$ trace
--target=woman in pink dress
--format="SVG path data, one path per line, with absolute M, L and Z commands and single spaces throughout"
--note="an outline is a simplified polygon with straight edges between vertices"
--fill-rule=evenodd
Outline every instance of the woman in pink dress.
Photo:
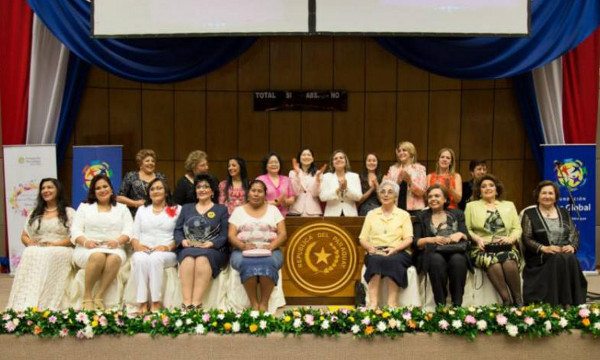
M 270 153 L 264 158 L 262 162 L 264 174 L 257 177 L 257 179 L 263 181 L 267 187 L 266 197 L 267 203 L 276 206 L 284 217 L 287 215 L 289 207 L 294 203 L 296 197 L 292 187 L 290 179 L 287 176 L 281 175 L 281 166 L 282 162 L 280 157 L 275 153 Z
M 219 203 L 226 206 L 230 215 L 236 207 L 242 205 L 246 202 L 246 195 L 248 188 L 248 180 L 246 163 L 244 159 L 237 157 L 233 157 L 228 160 L 228 174 L 227 179 L 220 182 L 219 185 Z
M 291 215 L 312 217 L 322 215 L 322 210 L 319 195 L 321 179 L 322 175 L 326 168 L 327 164 L 324 164 L 319 170 L 316 166 L 312 150 L 305 148 L 300 151 L 296 158 L 292 159 L 293 168 L 289 173 L 289 177 L 294 191 L 297 196 L 295 201 L 291 207 L 289 213 Z

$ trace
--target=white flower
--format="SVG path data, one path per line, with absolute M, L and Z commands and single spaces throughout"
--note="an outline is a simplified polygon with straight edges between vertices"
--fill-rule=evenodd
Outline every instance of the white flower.
M 506 325 L 506 329 L 508 334 L 509 335 L 513 337 L 514 337 L 518 335 L 518 327 L 509 323 L 509 324 Z
M 535 322 L 535 320 L 533 318 L 528 316 L 529 317 L 525 317 L 524 322 L 526 324 L 529 326 L 532 326 Z
M 453 320 L 452 323 L 452 327 L 456 329 L 460 329 L 462 326 L 462 322 L 459 320 Z
M 196 334 L 204 334 L 205 332 L 205 327 L 201 324 L 200 324 L 196 326 L 195 330 Z
M 328 320 L 324 320 L 321 325 L 321 328 L 325 330 L 329 329 L 330 325 L 329 326 L 329 322 Z
M 600 314 L 600 309 L 598 308 L 594 308 L 592 311 L 593 314 L 597 316 L 599 316 Z
M 361 323 L 365 325 L 369 325 L 370 323 L 370 319 L 368 316 L 364 318 L 361 321 Z
M 473 306 L 471 306 L 467 309 L 471 312 L 475 312 L 476 310 L 477 309 Z
M 193 324 L 192 323 L 193 321 L 192 320 L 188 318 L 188 320 L 187 318 L 185 322 L 186 324 L 187 325 Z
M 14 318 L 12 321 L 15 326 L 18 326 L 20 324 L 20 320 L 18 318 Z
M 80 322 L 87 325 L 89 323 L 89 319 L 86 313 L 80 312 L 76 315 L 76 321 Z
M 232 327 L 232 332 L 236 333 L 240 331 L 241 326 L 239 322 L 238 321 L 234 321 L 236 322 L 233 322 Z
M 476 323 L 478 331 L 485 331 L 487 328 L 487 322 L 484 320 L 480 320 Z
M 356 334 L 360 332 L 360 327 L 356 324 L 351 327 L 352 334 Z
M 378 322 L 376 326 L 378 331 L 380 332 L 384 332 L 387 328 L 386 324 L 382 321 L 381 321 L 379 322 Z
M 545 330 L 548 332 L 550 332 L 552 328 L 552 325 L 550 321 L 548 320 L 547 319 L 544 323 L 545 326 Z
M 271 313 L 267 311 L 268 312 L 264 312 L 263 314 L 266 318 L 267 317 L 271 316 Z
M 11 315 L 7 313 L 5 313 L 2 318 L 3 320 L 7 321 L 11 319 Z
M 455 311 L 453 310 L 451 310 L 447 313 L 450 315 L 455 315 Z
M 447 329 L 449 325 L 449 324 L 445 319 L 438 321 L 438 325 L 441 329 L 446 330 L 447 330 Z
M 89 339 L 93 338 L 94 334 L 93 329 L 90 325 L 87 325 L 84 330 L 84 336 L 88 339 Z
M 398 325 L 398 321 L 397 323 L 396 319 L 393 318 L 388 321 L 388 326 L 391 328 L 396 328 Z
M 217 316 L 217 317 L 219 320 L 223 320 L 225 317 L 225 315 L 221 313 L 220 312 Z
M 298 328 L 301 327 L 302 323 L 302 320 L 300 318 L 296 318 L 295 320 L 294 318 L 293 326 L 294 328 Z
M 178 328 L 182 326 L 183 325 L 183 321 L 180 319 L 179 319 L 175 322 L 175 326 Z
M 259 328 L 263 330 L 265 330 L 267 327 L 267 322 L 265 320 L 261 320 L 259 323 Z
M 593 327 L 594 327 L 595 330 L 600 330 L 600 320 L 599 322 L 595 322 Z
M 250 317 L 254 319 L 258 318 L 259 314 L 260 315 L 259 311 L 254 310 L 250 312 Z
M 568 324 L 568 321 L 563 317 L 561 317 L 559 321 L 559 325 L 561 328 L 565 328 Z

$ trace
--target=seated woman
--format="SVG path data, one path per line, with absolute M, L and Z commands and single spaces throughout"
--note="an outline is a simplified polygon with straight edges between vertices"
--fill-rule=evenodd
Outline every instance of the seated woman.
M 321 177 L 326 167 L 326 165 L 317 170 L 312 150 L 305 148 L 299 152 L 296 158 L 292 159 L 293 168 L 289 173 L 289 177 L 294 191 L 296 195 L 296 199 L 289 211 L 290 215 L 313 217 L 322 215 L 321 205 L 318 197 L 320 188 Z
M 159 172 L 155 172 L 156 164 L 156 155 L 154 151 L 149 149 L 141 149 L 136 155 L 136 161 L 140 170 L 127 172 L 123 179 L 117 198 L 117 202 L 125 204 L 130 209 L 132 216 L 135 216 L 138 207 L 144 206 L 149 183 L 156 178 L 166 180 L 165 175 Z
M 567 210 L 556 205 L 559 194 L 559 190 L 556 184 L 550 181 L 541 181 L 533 192 L 538 206 L 528 208 L 524 211 L 522 219 L 523 239 L 525 250 L 524 256 L 526 265 L 523 271 L 523 289 L 525 303 L 543 302 L 555 305 L 577 305 L 586 303 L 587 283 L 575 254 L 578 248 L 579 242 L 578 233 Z
M 447 191 L 440 184 L 434 184 L 426 192 L 427 208 L 418 213 L 414 231 L 415 235 L 414 246 L 417 251 L 417 270 L 428 274 L 430 280 L 435 303 L 445 305 L 449 286 L 453 306 L 462 306 L 467 270 L 472 268 L 467 256 L 468 232 L 462 211 L 448 208 L 449 203 Z M 450 244 L 461 244 L 457 245 L 445 246 Z
M 158 311 L 162 306 L 163 273 L 165 268 L 177 266 L 177 262 L 175 252 L 174 229 L 178 217 L 181 211 L 181 206 L 176 205 L 172 202 L 168 186 L 164 180 L 156 178 L 148 184 L 148 194 L 146 198 L 146 206 L 138 208 L 133 227 L 133 237 L 131 241 L 134 252 L 131 259 L 131 279 L 136 285 L 136 301 L 139 305 L 138 312 L 145 313 L 150 305 L 151 311 Z
M 426 179 L 426 171 L 425 167 L 417 162 L 417 154 L 416 147 L 410 142 L 404 141 L 399 144 L 396 150 L 397 162 L 389 168 L 386 178 L 390 179 L 398 184 L 400 188 L 398 199 L 398 207 L 409 212 L 409 213 L 414 214 L 425 207 L 423 196 L 427 186 Z
M 245 203 L 246 195 L 248 188 L 248 178 L 246 164 L 245 160 L 241 158 L 235 157 L 228 160 L 228 174 L 227 179 L 220 182 L 219 185 L 219 203 L 226 206 L 230 215 L 236 207 Z
M 412 265 L 410 246 L 412 242 L 413 230 L 410 214 L 396 206 L 399 188 L 397 184 L 389 180 L 384 180 L 378 188 L 379 199 L 382 205 L 367 214 L 359 237 L 361 246 L 367 251 L 364 262 L 366 267 L 364 278 L 368 285 L 369 299 L 368 308 L 378 308 L 378 301 L 379 287 L 382 277 L 387 279 L 387 305 L 396 308 L 399 289 L 408 287 L 407 268 Z
M 523 304 L 519 267 L 520 256 L 516 246 L 522 232 L 518 214 L 514 205 L 511 201 L 499 200 L 503 192 L 503 186 L 492 174 L 486 174 L 477 180 L 473 189 L 473 201 L 467 203 L 465 213 L 466 225 L 470 236 L 475 245 L 470 254 L 476 267 L 486 271 L 488 277 L 505 304 L 514 304 L 519 305 Z
M 115 196 L 112 185 L 108 176 L 104 174 L 95 175 L 91 181 L 86 202 L 80 204 L 74 217 L 71 233 L 71 240 L 76 246 L 73 255 L 73 263 L 80 268 L 85 269 L 85 280 L 82 306 L 84 310 L 104 309 L 104 294 L 117 275 L 121 266 L 126 260 L 124 245 L 129 242 L 132 232 L 133 221 L 130 213 L 126 206 L 116 202 Z M 99 287 L 94 298 L 92 293 L 95 285 L 100 280 Z
M 277 208 L 284 217 L 287 215 L 288 209 L 295 201 L 295 195 L 290 180 L 287 176 L 281 175 L 281 166 L 282 162 L 280 157 L 275 153 L 271 153 L 264 157 L 262 161 L 263 171 L 263 175 L 258 176 L 257 179 L 262 181 L 267 186 L 266 199 L 268 203 L 277 207 Z
M 174 235 L 177 247 L 177 257 L 180 264 L 179 269 L 179 276 L 181 280 L 183 308 L 188 310 L 201 308 L 204 294 L 210 284 L 211 278 L 216 278 L 228 260 L 229 250 L 227 242 L 228 220 L 228 211 L 224 205 L 214 203 L 212 199 L 218 196 L 218 185 L 215 179 L 209 174 L 201 174 L 195 177 L 195 184 L 197 200 L 195 204 L 184 204 L 176 224 Z
M 361 198 L 358 202 L 359 206 L 358 211 L 359 216 L 366 216 L 369 211 L 378 207 L 381 206 L 378 197 L 377 191 L 378 185 L 381 181 L 382 177 L 377 156 L 370 152 L 365 159 L 365 171 L 360 175 L 361 187 L 363 194 Z
M 283 216 L 275 206 L 267 203 L 266 198 L 267 187 L 261 180 L 255 180 L 250 183 L 250 187 L 246 204 L 235 209 L 229 220 L 229 240 L 234 249 L 231 256 L 231 266 L 240 273 L 241 280 L 250 302 L 252 309 L 266 311 L 271 294 L 278 281 L 278 273 L 283 263 L 283 257 L 279 248 L 286 239 L 286 230 Z M 258 294 L 260 288 L 260 300 Z
M 324 174 L 321 183 L 321 188 L 319 196 L 322 201 L 326 202 L 324 216 L 358 216 L 356 202 L 360 200 L 362 196 L 361 184 L 358 174 L 350 171 L 350 163 L 345 153 L 339 149 L 333 152 L 330 162 L 330 172 Z
M 436 184 L 442 185 L 447 190 L 449 202 L 448 209 L 458 209 L 458 204 L 462 198 L 462 179 L 460 174 L 455 171 L 455 155 L 453 150 L 449 148 L 442 148 L 438 154 L 438 160 L 436 164 L 436 171 L 427 175 L 427 185 L 430 187 Z
M 27 219 L 20 239 L 26 247 L 17 268 L 7 307 L 19 311 L 23 310 L 29 307 L 37 307 L 41 309 L 59 309 L 67 284 L 67 279 L 71 269 L 72 245 L 69 238 L 70 232 L 69 230 L 75 210 L 66 206 L 62 188 L 58 180 L 53 178 L 44 178 L 40 182 L 36 206 Z

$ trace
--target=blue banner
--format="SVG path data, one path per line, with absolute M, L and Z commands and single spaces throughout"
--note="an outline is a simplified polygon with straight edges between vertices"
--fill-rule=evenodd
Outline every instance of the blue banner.
M 73 206 L 76 210 L 80 203 L 86 201 L 90 182 L 95 175 L 102 173 L 106 174 L 111 180 L 115 196 L 119 190 L 122 178 L 122 145 L 109 145 L 105 146 L 73 146 L 72 201 Z
M 577 256 L 584 271 L 595 271 L 596 267 L 595 250 L 595 213 L 596 209 L 595 198 L 595 185 L 596 173 L 595 168 L 596 144 L 569 144 L 565 145 L 543 145 L 544 157 L 544 179 L 552 180 L 558 184 L 560 189 L 560 197 L 557 205 L 567 208 L 580 234 L 580 245 Z

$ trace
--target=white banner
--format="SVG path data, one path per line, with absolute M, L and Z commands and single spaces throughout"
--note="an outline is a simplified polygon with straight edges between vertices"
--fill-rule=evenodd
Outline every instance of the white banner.
M 5 198 L 9 256 L 11 273 L 14 273 L 19 263 L 24 247 L 21 241 L 21 235 L 27 216 L 35 206 L 38 192 L 39 182 L 46 177 L 57 177 L 55 144 L 49 145 L 26 145 L 4 146 L 4 174 Z

